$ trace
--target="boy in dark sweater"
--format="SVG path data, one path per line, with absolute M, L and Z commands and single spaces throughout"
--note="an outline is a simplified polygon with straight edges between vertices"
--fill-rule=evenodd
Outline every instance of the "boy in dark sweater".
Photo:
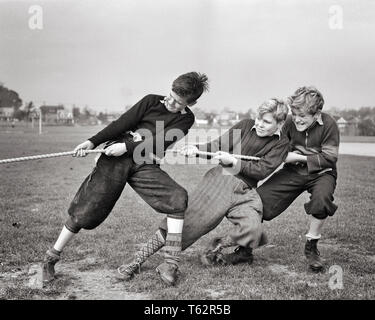
M 62 251 L 72 237 L 82 229 L 94 229 L 106 219 L 120 196 L 127 182 L 154 210 L 167 215 L 167 228 L 165 258 L 165 262 L 161 268 L 161 277 L 165 272 L 168 276 L 177 272 L 181 245 L 181 236 L 184 218 L 184 213 L 187 206 L 187 191 L 179 185 L 149 157 L 149 152 L 163 157 L 167 148 L 188 133 L 195 120 L 194 116 L 189 107 L 193 106 L 204 91 L 208 89 L 207 76 L 194 72 L 180 75 L 174 82 L 169 96 L 153 95 L 147 95 L 119 118 L 95 135 L 77 146 L 74 151 L 76 156 L 86 156 L 85 150 L 93 149 L 102 143 L 107 142 L 105 153 L 100 156 L 94 169 L 81 185 L 68 210 L 69 216 L 53 248 L 47 250 L 43 266 L 43 281 L 47 282 L 54 279 L 55 271 L 54 266 L 59 259 Z M 169 133 L 179 131 L 171 138 Z
M 290 140 L 290 149 L 283 168 L 272 176 L 263 184 L 257 190 L 263 202 L 263 220 L 272 220 L 287 209 L 292 202 L 302 193 L 307 190 L 310 194 L 310 201 L 304 205 L 305 211 L 310 217 L 310 228 L 306 235 L 305 254 L 310 268 L 314 271 L 319 272 L 324 268 L 320 258 L 320 254 L 317 248 L 317 243 L 321 236 L 321 230 L 326 218 L 333 215 L 337 209 L 337 205 L 333 203 L 337 176 L 336 163 L 338 158 L 339 138 L 339 132 L 338 127 L 334 119 L 326 113 L 321 112 L 324 102 L 321 94 L 315 87 L 300 87 L 290 98 L 290 105 L 292 114 L 286 121 L 282 131 Z
M 261 200 L 255 190 L 258 181 L 264 179 L 276 169 L 283 161 L 287 155 L 289 142 L 287 138 L 280 136 L 280 129 L 286 118 L 289 109 L 283 102 L 273 98 L 259 106 L 257 120 L 242 120 L 220 137 L 207 145 L 187 146 L 180 153 L 192 157 L 199 150 L 217 153 L 215 157 L 221 163 L 207 172 L 194 191 L 189 196 L 188 207 L 185 213 L 185 220 L 182 235 L 182 250 L 186 249 L 202 236 L 216 227 L 225 216 L 235 225 L 235 230 L 230 238 L 231 245 L 237 245 L 239 249 L 231 256 L 233 264 L 238 260 L 251 262 L 252 256 L 252 250 L 260 244 L 262 232 L 261 228 L 262 208 Z M 120 277 L 125 280 L 131 279 L 148 257 L 155 253 L 164 246 L 167 227 L 166 220 L 164 219 L 155 235 L 137 252 L 133 261 L 118 268 Z M 249 161 L 239 160 L 228 152 L 260 157 L 260 161 Z M 175 276 L 164 280 L 170 283 L 175 283 Z

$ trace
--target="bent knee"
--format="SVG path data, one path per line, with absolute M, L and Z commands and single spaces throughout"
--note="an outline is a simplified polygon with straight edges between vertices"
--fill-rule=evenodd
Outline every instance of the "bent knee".
M 170 200 L 172 204 L 172 206 L 175 212 L 181 212 L 181 215 L 183 215 L 188 205 L 188 194 L 186 190 L 184 189 L 179 189 L 175 191 Z
M 170 195 L 162 200 L 157 202 L 155 208 L 158 211 L 163 213 L 170 214 L 175 215 L 173 216 L 183 217 L 188 205 L 188 195 L 186 190 L 181 188 L 182 189 L 177 189 L 173 191 Z
M 308 214 L 310 214 L 316 218 L 321 220 L 326 218 L 329 216 L 333 216 L 336 211 L 338 207 L 337 206 L 333 201 L 333 196 L 331 195 L 322 195 L 318 197 L 315 197 L 309 202 L 305 204 L 305 209 Z

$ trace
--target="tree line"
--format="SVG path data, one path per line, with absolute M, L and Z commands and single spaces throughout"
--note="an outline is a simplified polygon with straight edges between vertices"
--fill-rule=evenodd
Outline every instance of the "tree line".
M 351 108 L 343 110 L 336 107 L 327 108 L 325 111 L 335 117 L 336 120 L 341 117 L 350 122 L 355 122 L 358 129 L 359 135 L 368 136 L 375 136 L 375 107 L 365 106 L 358 109 Z M 2 110 L 13 110 L 13 117 L 19 120 L 30 120 L 35 109 L 33 102 L 28 102 L 23 105 L 23 101 L 22 100 L 17 92 L 6 87 L 0 81 L 0 117 Z M 99 112 L 99 114 L 95 116 L 93 112 L 86 106 L 82 109 L 74 105 L 71 111 L 76 122 L 84 121 L 93 117 L 105 123 L 108 119 L 108 114 L 105 112 Z M 196 108 L 195 107 L 194 112 L 197 118 L 208 120 L 208 125 L 212 124 L 214 119 L 218 114 L 218 113 L 206 111 L 204 109 Z M 242 119 L 250 117 L 254 114 L 254 109 L 250 108 L 247 112 L 233 112 L 230 108 L 226 107 L 223 111 L 229 113 L 236 114 L 237 119 Z M 124 112 L 132 106 L 127 105 Z

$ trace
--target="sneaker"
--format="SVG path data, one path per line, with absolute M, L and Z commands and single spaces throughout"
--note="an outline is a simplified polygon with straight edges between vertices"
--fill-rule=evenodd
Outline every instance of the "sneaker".
M 305 248 L 304 252 L 308 262 L 310 269 L 315 272 L 319 272 L 323 270 L 324 268 L 323 264 L 320 258 L 320 253 L 318 249 L 317 248 L 317 244 L 318 240 L 313 239 L 311 240 L 307 240 L 305 246 Z
M 42 268 L 42 279 L 44 283 L 47 283 L 52 281 L 55 277 L 55 271 L 54 267 L 56 263 L 60 260 L 60 255 L 55 253 L 50 250 L 47 250 L 43 263 Z
M 156 271 L 159 275 L 162 281 L 168 285 L 173 286 L 175 283 L 177 279 L 178 266 L 174 264 L 165 262 L 161 264 L 156 268 Z
M 234 251 L 233 253 L 227 254 L 223 256 L 224 264 L 229 265 L 235 265 L 241 263 L 246 263 L 250 264 L 254 261 L 253 260 L 252 248 L 238 246 Z
M 134 276 L 135 274 L 139 274 L 141 270 L 141 265 L 142 263 L 138 260 L 136 259 L 134 260 L 128 264 L 122 265 L 117 269 L 118 273 L 117 275 L 119 279 L 127 281 L 131 280 Z

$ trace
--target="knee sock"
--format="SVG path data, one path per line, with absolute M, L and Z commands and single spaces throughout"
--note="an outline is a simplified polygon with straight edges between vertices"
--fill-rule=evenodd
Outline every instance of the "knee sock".
M 151 256 L 154 254 L 164 246 L 166 240 L 165 239 L 165 231 L 161 229 L 158 229 L 154 235 L 145 243 L 139 251 L 135 254 L 137 262 L 142 264 L 143 263 Z
M 313 216 L 311 216 L 310 219 L 310 227 L 308 232 L 306 235 L 307 240 L 317 240 L 321 238 L 321 231 L 325 221 L 325 219 L 318 219 Z
M 164 254 L 165 262 L 178 266 L 180 260 L 180 256 L 182 248 L 182 232 L 184 219 L 179 219 L 168 217 L 167 218 L 168 231 L 167 235 L 164 248 Z
M 54 250 L 54 253 L 60 254 L 69 241 L 74 237 L 75 233 L 74 233 L 69 230 L 64 226 L 56 242 L 51 250 Z

